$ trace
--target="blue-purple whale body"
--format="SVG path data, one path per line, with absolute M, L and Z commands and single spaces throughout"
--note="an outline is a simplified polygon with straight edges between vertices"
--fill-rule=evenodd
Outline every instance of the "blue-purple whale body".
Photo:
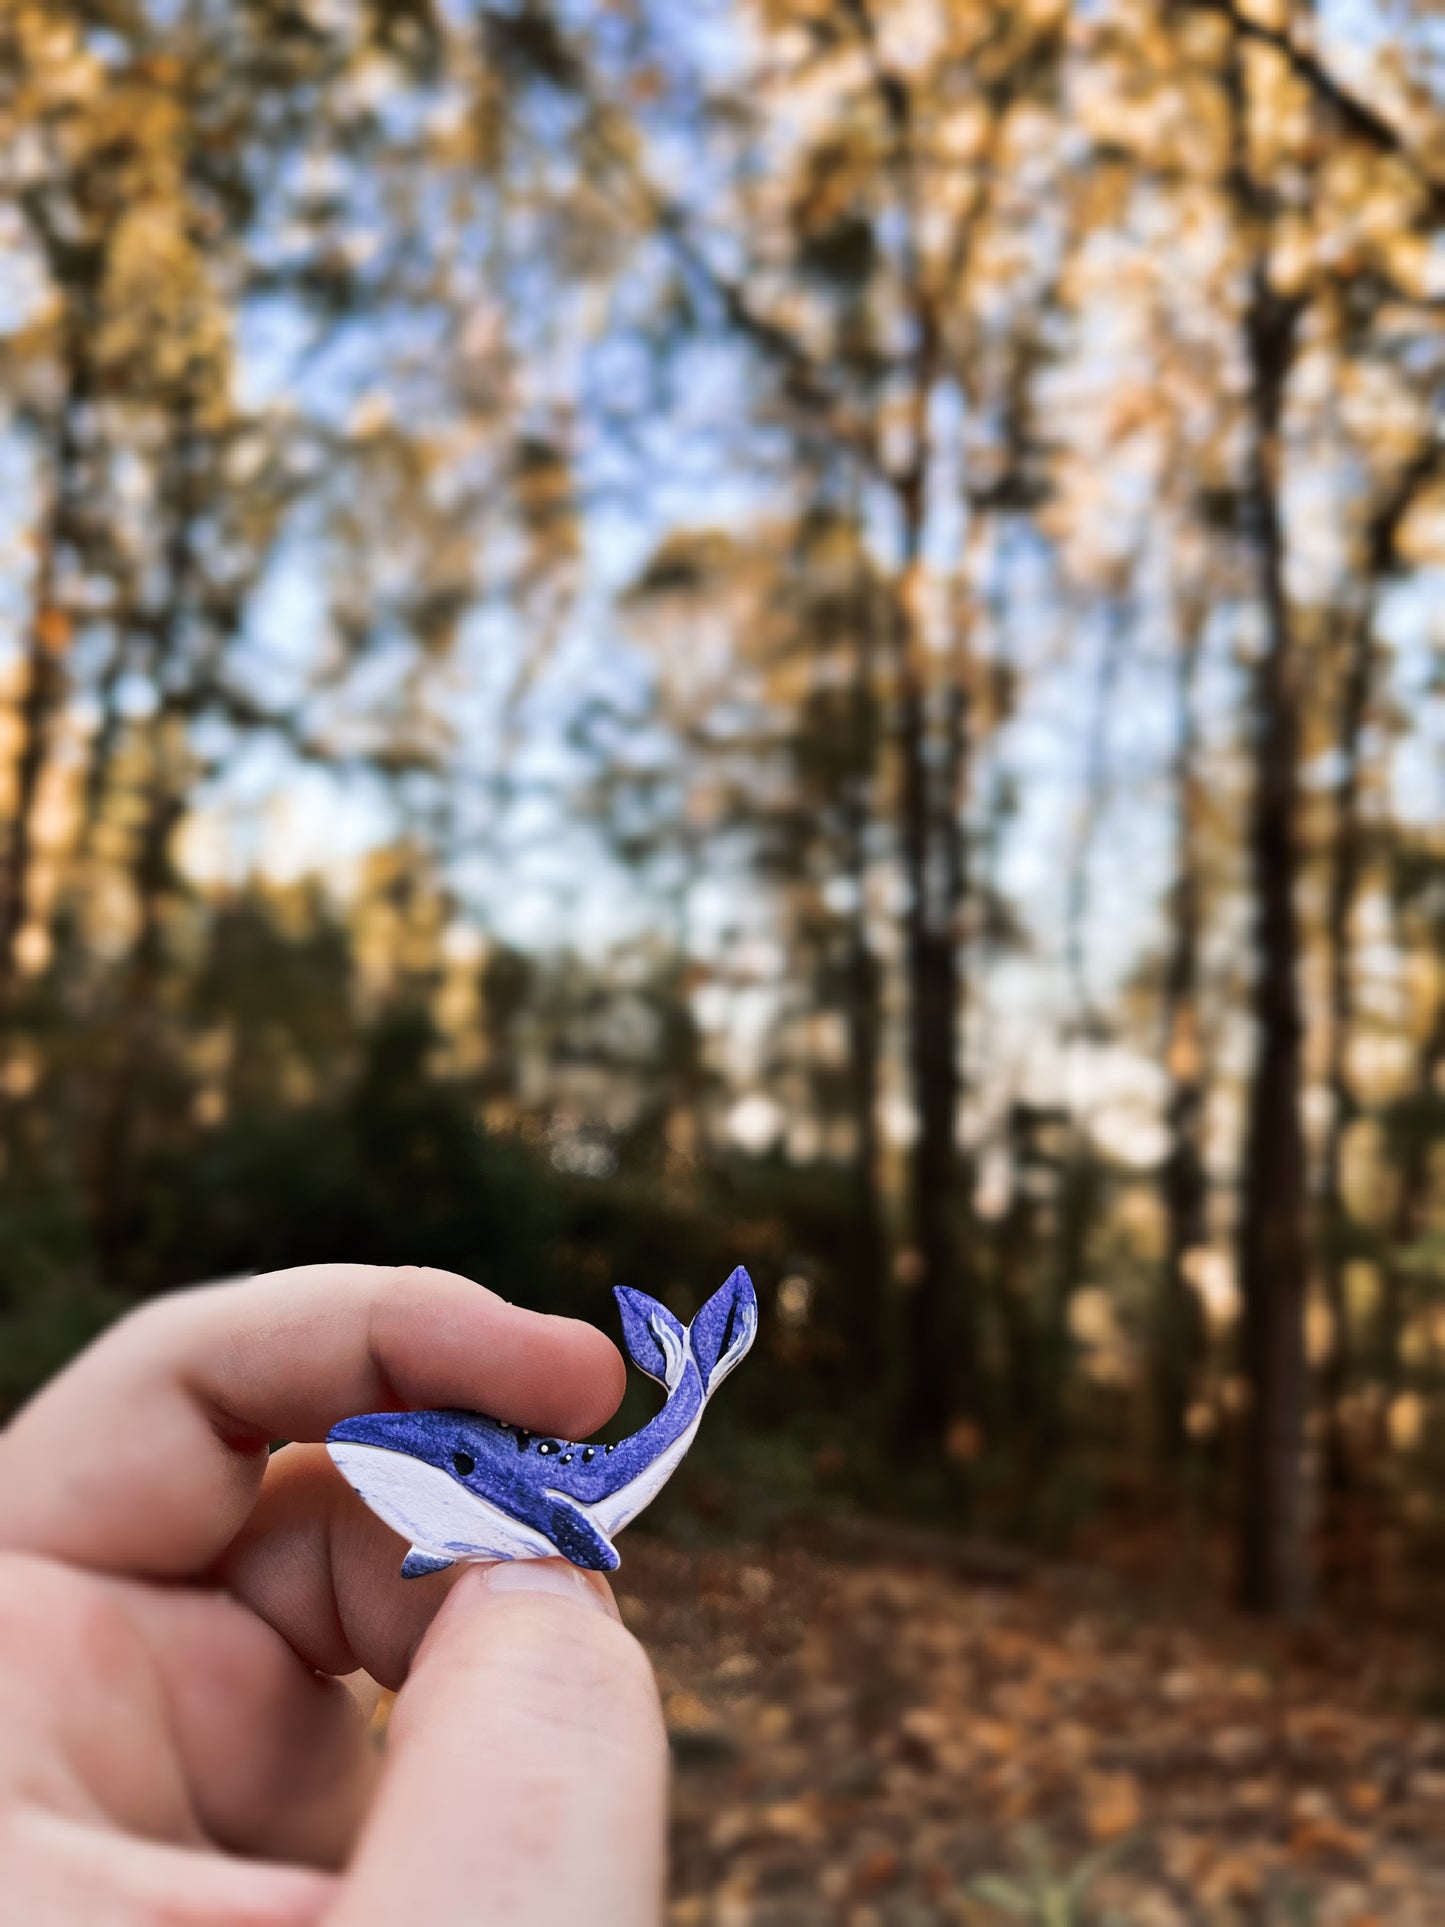
M 748 1273 L 739 1266 L 686 1328 L 665 1307 L 637 1289 L 617 1288 L 625 1345 L 634 1364 L 667 1388 L 665 1405 L 645 1427 L 614 1445 L 595 1445 L 539 1436 L 477 1413 L 444 1410 L 366 1414 L 340 1422 L 328 1435 L 327 1449 L 343 1475 L 374 1512 L 411 1543 L 401 1571 L 407 1578 L 441 1570 L 459 1561 L 563 1556 L 579 1567 L 611 1572 L 620 1562 L 611 1538 L 655 1497 L 690 1446 L 707 1400 L 750 1348 L 757 1329 L 757 1299 Z

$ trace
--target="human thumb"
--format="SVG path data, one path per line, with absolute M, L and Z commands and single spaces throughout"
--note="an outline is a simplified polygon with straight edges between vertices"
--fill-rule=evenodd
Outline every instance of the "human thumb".
M 485 1920 L 489 1927 L 654 1927 L 663 1910 L 667 1751 L 655 1680 L 644 1652 L 622 1625 L 606 1583 L 555 1559 L 473 1568 L 461 1577 L 424 1638 L 392 1714 L 384 1776 L 332 1920 L 342 1927 L 379 1927 L 414 1918 L 432 1927 Z

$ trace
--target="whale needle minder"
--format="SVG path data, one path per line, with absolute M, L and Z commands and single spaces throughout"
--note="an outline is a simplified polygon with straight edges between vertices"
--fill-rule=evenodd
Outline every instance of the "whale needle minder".
M 656 1496 L 688 1451 L 708 1400 L 754 1342 L 758 1315 L 755 1291 L 746 1270 L 739 1266 L 686 1327 L 664 1306 L 636 1288 L 616 1288 L 625 1345 L 634 1365 L 666 1387 L 666 1402 L 649 1423 L 618 1443 L 600 1445 L 544 1437 L 479 1413 L 457 1410 L 396 1411 L 355 1416 L 335 1425 L 325 1441 L 332 1460 L 368 1507 L 411 1545 L 400 1570 L 405 1578 L 426 1575 L 465 1561 L 505 1561 L 562 1556 L 578 1567 L 612 1572 L 620 1563 L 612 1538 Z

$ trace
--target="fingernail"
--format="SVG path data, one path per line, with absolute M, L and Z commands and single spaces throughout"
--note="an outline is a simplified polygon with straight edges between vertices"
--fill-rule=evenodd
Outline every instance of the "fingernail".
M 484 1583 L 491 1594 L 548 1594 L 589 1606 L 614 1618 L 621 1618 L 610 1591 L 603 1582 L 593 1582 L 583 1571 L 561 1560 L 520 1560 L 493 1565 L 486 1569 Z

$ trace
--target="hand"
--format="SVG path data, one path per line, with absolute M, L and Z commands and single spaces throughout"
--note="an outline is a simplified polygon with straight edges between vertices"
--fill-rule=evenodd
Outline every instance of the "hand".
M 584 1437 L 615 1409 L 625 1376 L 616 1348 L 591 1327 L 518 1309 L 452 1274 L 329 1264 L 159 1299 L 120 1323 L 34 1399 L 0 1438 L 0 1875 L 6 1919 L 51 1924 L 167 1923 L 167 1927 L 487 1921 L 491 1927 L 647 1927 L 660 1913 L 667 1755 L 652 1672 L 601 1581 L 553 1560 L 401 1580 L 402 1544 L 355 1499 L 317 1443 L 267 1452 L 272 1440 L 318 1441 L 339 1418 L 366 1409 L 475 1406 L 533 1429 Z M 361 1669 L 399 1692 L 383 1757 L 340 1676 Z

